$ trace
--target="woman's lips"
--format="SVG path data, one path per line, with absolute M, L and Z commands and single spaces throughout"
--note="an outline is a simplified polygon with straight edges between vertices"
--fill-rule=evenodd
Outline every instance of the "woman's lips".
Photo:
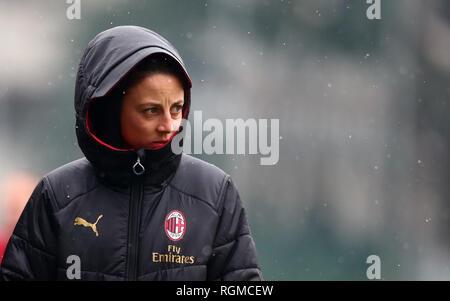
M 150 145 L 153 149 L 154 148 L 160 147 L 166 144 L 169 140 L 165 141 L 155 141 L 150 143 Z

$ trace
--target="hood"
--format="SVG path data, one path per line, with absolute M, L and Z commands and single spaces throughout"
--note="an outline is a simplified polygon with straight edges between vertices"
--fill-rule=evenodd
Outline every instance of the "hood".
M 114 102 L 117 93 L 112 93 L 135 67 L 146 58 L 155 54 L 164 54 L 176 61 L 185 75 L 185 103 L 183 109 L 183 119 L 187 119 L 190 107 L 190 89 L 192 84 L 183 62 L 177 50 L 168 41 L 158 34 L 148 29 L 137 26 L 118 26 L 100 33 L 91 40 L 81 59 L 76 80 L 75 94 L 76 132 L 79 147 L 101 177 L 112 181 L 114 185 L 126 184 L 136 171 L 136 163 L 141 164 L 145 170 L 144 174 L 152 182 L 159 183 L 169 175 L 178 164 L 181 154 L 176 155 L 172 152 L 170 143 L 158 149 L 150 149 L 146 148 L 136 149 L 123 148 L 119 145 L 111 143 L 111 137 L 103 137 L 96 135 L 92 129 L 92 124 L 99 120 L 92 120 L 94 115 L 90 108 L 92 103 L 102 101 L 104 104 L 95 116 L 105 116 L 117 109 L 117 98 Z

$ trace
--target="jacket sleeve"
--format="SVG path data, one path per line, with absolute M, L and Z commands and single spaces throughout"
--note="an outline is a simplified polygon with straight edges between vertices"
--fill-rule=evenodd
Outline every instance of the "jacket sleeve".
M 55 280 L 56 276 L 56 260 L 55 255 L 56 246 L 55 225 L 53 217 L 54 208 L 52 200 L 52 194 L 50 186 L 47 179 L 43 178 L 38 184 L 34 190 L 23 211 L 8 242 L 0 268 L 0 280 Z
M 232 180 L 228 177 L 226 181 L 221 203 L 219 205 L 219 212 L 220 220 L 216 234 L 211 256 L 208 265 L 208 280 L 241 281 L 262 280 L 262 275 L 260 266 L 258 260 L 255 244 L 250 232 L 245 211 L 237 190 Z

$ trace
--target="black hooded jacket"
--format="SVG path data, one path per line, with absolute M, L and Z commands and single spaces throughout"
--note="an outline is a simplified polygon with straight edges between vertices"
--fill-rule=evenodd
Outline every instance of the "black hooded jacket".
M 172 153 L 170 143 L 159 149 L 127 149 L 122 146 L 113 125 L 102 131 L 100 125 L 108 124 L 108 117 L 117 113 L 117 89 L 132 69 L 150 55 L 162 54 L 175 61 L 184 72 L 186 83 L 183 118 L 188 119 L 191 82 L 182 60 L 176 49 L 165 39 L 151 30 L 135 26 L 119 26 L 100 33 L 90 42 L 80 62 L 75 90 L 76 132 L 79 145 L 85 156 L 56 169 L 44 176 L 34 190 L 16 226 L 7 246 L 0 268 L 0 280 L 65 280 L 70 279 L 93 280 L 262 280 L 255 246 L 238 192 L 229 175 L 212 165 L 188 155 Z

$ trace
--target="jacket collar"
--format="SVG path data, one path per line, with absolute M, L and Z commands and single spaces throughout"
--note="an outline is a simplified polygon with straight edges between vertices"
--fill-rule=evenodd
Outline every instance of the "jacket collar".
M 145 190 L 150 190 L 159 189 L 165 187 L 174 175 L 179 165 L 182 154 L 167 153 L 164 157 L 162 152 L 157 152 L 158 158 L 147 156 L 150 155 L 154 155 L 150 149 L 140 149 L 140 150 L 128 153 L 126 157 L 124 157 L 120 164 L 115 165 L 110 168 L 105 168 L 101 165 L 94 165 L 95 171 L 101 182 L 114 190 L 123 191 L 128 189 L 136 177 L 142 177 Z

